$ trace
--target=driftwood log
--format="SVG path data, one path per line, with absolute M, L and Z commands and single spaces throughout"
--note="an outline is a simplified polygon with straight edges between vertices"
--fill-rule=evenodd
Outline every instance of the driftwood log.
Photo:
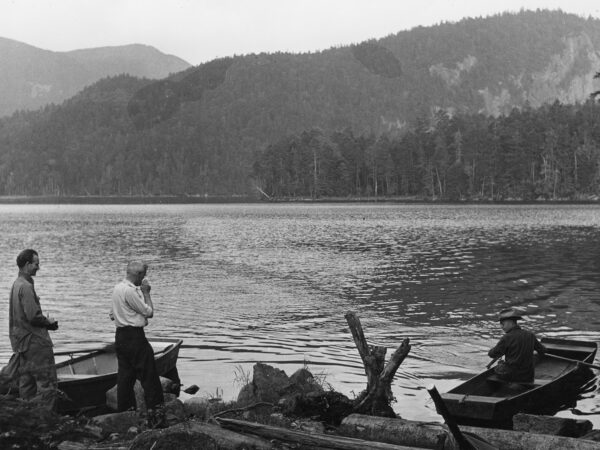
M 362 360 L 367 378 L 367 388 L 358 396 L 354 409 L 355 413 L 386 417 L 397 417 L 390 404 L 394 399 L 391 386 L 395 373 L 410 351 L 409 339 L 405 338 L 401 344 L 392 355 L 389 361 L 385 364 L 386 347 L 368 345 L 359 318 L 352 312 L 347 312 L 345 317 Z
M 347 436 L 361 439 L 378 441 L 407 446 L 416 445 L 427 448 L 449 450 L 459 450 L 458 445 L 445 425 L 437 423 L 428 423 L 355 414 L 352 414 L 344 419 L 337 433 Z M 508 430 L 461 426 L 461 431 L 472 433 L 484 439 L 499 448 L 505 450 L 546 450 L 550 449 L 573 450 L 590 450 L 599 448 L 599 443 L 590 440 L 530 433 Z
M 165 449 L 213 450 L 235 450 L 242 449 L 265 450 L 274 450 L 280 448 L 268 440 L 257 436 L 237 433 L 223 428 L 215 424 L 190 421 L 161 430 L 152 430 L 139 434 L 129 446 L 129 450 Z
M 255 423 L 248 422 L 231 419 L 217 418 L 217 422 L 224 428 L 238 433 L 254 435 L 264 439 L 279 441 L 299 445 L 299 448 L 319 448 L 337 450 L 412 450 L 422 448 L 413 446 L 409 447 L 395 444 L 391 444 L 341 436 L 304 432 Z
M 540 434 L 544 434 L 579 438 L 591 432 L 593 428 L 593 424 L 588 420 L 576 419 L 550 416 L 519 413 L 513 416 L 513 430 Z

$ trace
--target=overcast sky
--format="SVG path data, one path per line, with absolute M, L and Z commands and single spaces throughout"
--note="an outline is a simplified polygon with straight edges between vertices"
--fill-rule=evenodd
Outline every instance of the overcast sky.
M 592 16 L 600 19 L 600 0 L 432 0 L 0 0 L 0 36 L 23 42 L 40 48 L 57 51 L 138 43 L 150 45 L 165 53 L 176 55 L 195 65 L 220 57 L 253 53 L 281 51 L 300 52 L 323 50 L 337 45 L 346 45 L 384 36 L 421 25 L 428 26 L 443 22 L 454 22 L 466 17 L 486 16 L 505 11 L 517 12 L 521 9 L 558 9 L 585 17 Z

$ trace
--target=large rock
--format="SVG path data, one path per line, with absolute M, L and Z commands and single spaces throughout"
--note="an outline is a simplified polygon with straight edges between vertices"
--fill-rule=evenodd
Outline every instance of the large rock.
M 245 405 L 257 402 L 266 402 L 276 404 L 283 398 L 288 398 L 315 393 L 320 393 L 324 392 L 322 387 L 317 383 L 310 371 L 304 369 L 300 369 L 294 373 L 290 378 L 284 371 L 262 363 L 256 363 L 253 369 L 253 380 L 241 389 L 237 399 L 238 403 Z
M 165 413 L 165 418 L 169 426 L 179 423 L 185 420 L 187 416 L 183 403 L 177 398 L 173 398 L 169 401 L 165 401 L 164 411 Z M 164 394 L 169 397 L 175 394 Z
M 283 371 L 261 363 L 254 365 L 252 381 L 243 388 L 238 396 L 238 404 L 247 405 L 260 402 L 266 402 L 279 406 L 285 415 L 299 417 L 316 417 L 324 422 L 336 425 L 347 415 L 352 412 L 352 402 L 342 394 L 331 391 L 326 392 L 323 388 L 315 379 L 311 372 L 304 368 L 297 370 L 290 378 Z
M 241 390 L 238 396 L 238 403 L 243 404 L 248 404 L 261 401 L 262 402 L 276 403 L 281 397 L 281 395 L 290 384 L 290 380 L 284 371 L 262 363 L 256 363 L 253 369 L 253 380 Z
M 550 416 L 535 415 L 519 413 L 513 417 L 513 430 L 518 431 L 541 434 L 570 437 L 580 437 L 585 435 L 591 431 L 593 427 L 592 423 L 588 420 L 573 419 Z
M 160 380 L 163 393 L 166 393 L 173 394 L 177 397 L 179 397 L 181 384 L 179 382 L 171 380 L 171 379 L 163 377 L 160 377 Z
M 135 381 L 134 390 L 136 401 L 137 410 L 142 413 L 146 413 L 147 411 L 144 398 L 144 392 L 139 381 Z M 109 389 L 106 393 L 106 404 L 111 410 L 116 411 L 118 410 L 117 391 L 117 387 L 116 385 Z
M 137 411 L 143 414 L 147 413 L 147 408 L 144 396 L 144 391 L 138 379 L 134 386 L 134 390 L 136 401 Z M 161 377 L 161 384 L 165 398 L 165 403 L 177 397 L 177 395 L 170 392 L 178 385 L 178 384 L 169 379 Z M 117 386 L 115 385 L 106 392 L 106 405 L 114 411 L 118 411 L 117 394 Z
M 316 380 L 311 372 L 304 368 L 303 368 L 296 371 L 290 378 L 290 384 L 286 390 L 293 394 L 297 393 L 302 394 L 314 393 L 316 392 L 320 393 L 325 392 L 323 388 Z

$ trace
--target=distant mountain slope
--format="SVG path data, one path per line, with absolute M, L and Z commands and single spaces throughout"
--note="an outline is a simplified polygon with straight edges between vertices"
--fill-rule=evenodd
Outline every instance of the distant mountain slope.
M 585 19 L 558 11 L 526 11 L 403 31 L 385 38 L 316 53 L 247 55 L 211 61 L 155 82 L 119 76 L 94 84 L 62 105 L 34 113 L 19 114 L 0 122 L 0 187 L 11 185 L 4 192 L 119 193 L 139 193 L 238 194 L 247 192 L 256 153 L 287 136 L 317 127 L 327 133 L 345 128 L 359 134 L 405 131 L 413 123 L 431 124 L 438 111 L 494 115 L 509 113 L 513 108 L 532 107 L 557 101 L 571 103 L 584 101 L 600 82 L 592 77 L 600 67 L 600 19 Z M 85 71 L 68 67 L 94 69 L 94 63 L 81 64 L 81 55 L 38 53 L 36 48 L 19 49 L 22 65 L 29 67 L 28 80 L 35 80 L 53 72 L 85 79 Z M 1 179 L 9 173 L 14 181 L 27 166 L 28 173 L 42 173 L 51 179 L 40 180 L 37 188 L 24 184 L 18 187 Z M 44 60 L 44 70 L 27 59 L 33 57 Z M 97 51 L 94 61 L 101 59 L 103 51 Z M 36 86 L 37 92 L 45 92 L 45 85 Z
M 590 18 L 586 19 L 557 11 L 539 11 L 521 11 L 517 14 L 503 14 L 483 19 L 467 19 L 455 24 L 448 23 L 428 28 L 421 27 L 382 39 L 379 44 L 389 49 L 398 59 L 405 69 L 405 78 L 410 81 L 412 90 L 426 95 L 431 105 L 491 114 L 508 113 L 513 106 L 520 106 L 527 102 L 534 107 L 556 100 L 566 103 L 584 101 L 591 92 L 594 74 L 600 66 L 600 20 Z
M 252 55 L 234 58 L 221 85 L 206 97 L 204 108 L 212 113 L 198 119 L 210 121 L 211 116 L 226 120 L 228 132 L 268 141 L 283 131 L 292 132 L 317 126 L 327 129 L 348 126 L 360 130 L 380 131 L 400 127 L 418 117 L 429 117 L 438 109 L 468 113 L 505 114 L 526 104 L 535 107 L 558 100 L 564 103 L 584 102 L 595 88 L 593 76 L 600 66 L 600 19 L 585 19 L 558 11 L 524 11 L 517 14 L 504 14 L 400 32 L 380 40 L 373 40 L 349 47 L 334 48 L 320 53 L 292 55 L 283 53 Z M 178 100 L 196 102 L 196 98 L 183 95 Z M 209 134 L 215 129 L 209 122 L 203 126 Z
M 59 103 L 79 92 L 82 88 L 95 82 L 104 77 L 125 73 L 135 76 L 157 79 L 188 68 L 189 64 L 181 59 L 170 55 L 166 55 L 151 47 L 142 45 L 132 45 L 79 50 L 67 52 L 54 52 L 41 49 L 9 39 L 0 38 L 0 99 L 0 116 L 7 115 L 17 110 L 27 110 L 36 109 L 49 103 Z

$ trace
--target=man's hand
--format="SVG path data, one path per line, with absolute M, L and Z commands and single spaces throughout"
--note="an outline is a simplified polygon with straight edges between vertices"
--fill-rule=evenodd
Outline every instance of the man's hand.
M 54 331 L 58 329 L 58 321 L 54 320 L 54 321 L 50 323 L 47 327 L 48 330 L 50 330 Z
M 144 278 L 142 281 L 141 285 L 140 287 L 143 293 L 150 293 L 151 287 L 148 280 Z

